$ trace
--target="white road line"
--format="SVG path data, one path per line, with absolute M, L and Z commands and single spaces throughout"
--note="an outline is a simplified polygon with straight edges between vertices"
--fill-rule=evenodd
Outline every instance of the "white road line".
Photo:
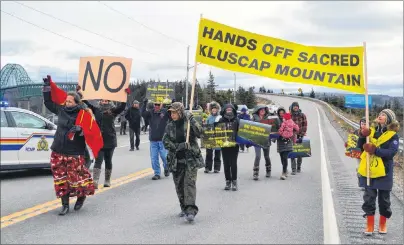
M 321 124 L 320 113 L 318 107 L 316 107 L 317 112 L 318 116 L 318 124 L 320 137 L 321 163 L 321 171 L 323 208 L 323 217 L 324 239 L 324 244 L 340 244 L 340 240 L 338 228 L 336 218 L 333 200 L 332 194 L 328 172 L 324 146 L 323 135 Z

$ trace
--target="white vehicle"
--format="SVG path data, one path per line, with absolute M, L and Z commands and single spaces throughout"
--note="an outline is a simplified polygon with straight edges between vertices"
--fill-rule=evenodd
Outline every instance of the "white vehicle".
M 1 112 L 1 136 L 0 140 L 1 152 L 0 170 L 11 170 L 37 168 L 50 168 L 50 156 L 51 152 L 50 147 L 53 142 L 55 132 L 57 128 L 55 124 L 41 116 L 31 111 L 14 107 L 8 107 L 8 102 L 0 102 Z
M 279 109 L 279 106 L 274 104 L 269 105 L 267 106 L 270 114 L 273 115 L 275 115 L 276 114 L 278 109 Z

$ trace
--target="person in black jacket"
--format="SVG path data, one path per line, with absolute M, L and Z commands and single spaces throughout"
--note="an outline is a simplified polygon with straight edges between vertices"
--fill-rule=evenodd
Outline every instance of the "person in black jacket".
M 148 127 L 150 123 L 151 116 L 150 109 L 149 111 L 147 104 L 148 106 L 148 100 L 146 97 L 143 102 L 143 104 L 141 110 L 141 114 L 144 121 L 144 126 L 143 126 L 141 131 L 143 131 L 145 135 L 146 134 Z
M 230 187 L 234 191 L 238 191 L 237 178 L 237 162 L 239 150 L 239 145 L 236 145 L 232 147 L 226 147 L 222 148 L 222 156 L 223 160 L 225 177 L 226 181 L 225 190 L 230 190 Z M 232 128 L 235 135 L 238 132 L 239 120 L 237 116 L 237 110 L 232 104 L 228 104 L 223 107 L 223 109 L 221 113 L 222 117 L 219 121 L 219 123 L 226 123 L 229 125 L 225 128 L 229 129 L 228 126 Z
M 51 93 L 50 84 L 51 79 L 49 75 L 48 78 L 44 78 L 44 85 L 43 90 L 44 104 L 47 109 L 58 116 L 57 129 L 54 136 L 54 140 L 51 147 L 52 152 L 50 161 L 56 195 L 62 202 L 62 209 L 58 215 L 66 215 L 69 211 L 69 197 L 78 197 L 73 210 L 78 210 L 82 207 L 87 195 L 94 195 L 94 184 L 89 171 L 85 166 L 85 157 L 86 145 L 83 132 L 80 126 L 75 125 L 76 119 L 79 113 L 83 109 L 80 97 L 76 92 L 68 92 L 64 105 L 60 105 L 53 102 Z
M 93 170 L 93 174 L 95 189 L 98 189 L 98 183 L 101 173 L 101 166 L 105 158 L 105 178 L 104 187 L 110 187 L 112 182 L 110 182 L 112 171 L 112 159 L 114 151 L 117 146 L 117 141 L 115 125 L 114 121 L 119 114 L 125 110 L 126 104 L 125 102 L 120 103 L 118 107 L 113 106 L 110 100 L 101 99 L 99 103 L 99 107 L 95 107 L 87 101 L 83 100 L 87 105 L 93 112 L 101 131 L 104 143 L 103 147 L 100 151 L 97 158 L 96 158 Z
M 139 102 L 136 100 L 134 100 L 131 108 L 128 109 L 124 117 L 128 120 L 129 124 L 130 147 L 130 151 L 134 151 L 134 147 L 136 146 L 136 149 L 139 150 L 140 138 L 140 126 L 141 116 L 139 108 Z M 136 136 L 136 145 L 134 142 L 134 136 Z

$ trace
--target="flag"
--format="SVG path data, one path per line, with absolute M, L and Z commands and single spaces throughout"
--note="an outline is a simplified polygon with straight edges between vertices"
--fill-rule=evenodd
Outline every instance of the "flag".
M 80 110 L 80 111 L 76 119 L 76 125 L 81 126 L 85 138 L 86 144 L 90 147 L 95 158 L 97 158 L 98 154 L 100 150 L 103 146 L 103 140 L 101 132 L 99 127 L 95 119 L 91 113 L 85 110 Z
M 60 105 L 64 104 L 66 100 L 67 94 L 67 92 L 61 89 L 50 79 L 51 95 L 52 101 L 57 104 Z

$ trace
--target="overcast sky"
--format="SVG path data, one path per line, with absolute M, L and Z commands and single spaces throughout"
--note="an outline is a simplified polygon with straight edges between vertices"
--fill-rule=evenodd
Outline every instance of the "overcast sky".
M 284 39 L 306 45 L 331 46 L 358 46 L 367 41 L 368 57 L 368 70 L 370 93 L 379 93 L 395 96 L 403 96 L 403 5 L 402 1 L 390 2 L 315 2 L 271 2 L 231 1 L 219 2 L 214 1 L 204 2 L 103 2 L 134 20 L 113 11 L 98 1 L 62 2 L 20 2 L 26 5 L 66 21 L 124 44 L 120 44 L 59 21 L 13 2 L 1 1 L 1 10 L 59 34 L 94 47 L 94 49 L 40 29 L 1 12 L 1 67 L 10 62 L 21 64 L 27 71 L 32 79 L 39 82 L 41 77 L 51 74 L 57 81 L 77 81 L 80 56 L 103 56 L 111 54 L 133 58 L 132 79 L 145 79 L 178 80 L 186 78 L 187 45 L 190 45 L 190 62 L 193 66 L 197 39 L 198 21 L 201 13 L 206 18 L 231 26 L 260 34 Z M 238 73 L 236 83 L 246 86 L 251 85 L 294 92 L 300 87 L 305 91 L 310 91 L 312 87 L 296 83 L 286 83 L 266 78 Z M 205 83 L 210 69 L 215 76 L 220 88 L 232 88 L 234 84 L 234 73 L 205 65 L 199 65 L 197 75 L 198 80 Z M 334 91 L 321 87 L 314 87 L 315 91 Z M 193 70 L 189 74 L 191 80 Z

